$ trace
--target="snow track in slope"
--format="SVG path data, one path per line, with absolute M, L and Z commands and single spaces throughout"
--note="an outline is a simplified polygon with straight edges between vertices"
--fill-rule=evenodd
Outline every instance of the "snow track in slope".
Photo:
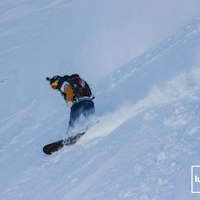
M 125 106 L 123 106 L 118 110 L 111 114 L 107 114 L 106 116 L 101 117 L 100 122 L 92 128 L 88 130 L 87 135 L 86 135 L 78 141 L 78 143 L 87 142 L 87 141 L 97 137 L 102 137 L 110 134 L 121 125 L 130 118 L 137 115 L 146 110 L 152 108 L 157 107 L 175 102 L 185 98 L 189 98 L 193 99 L 200 90 L 200 68 L 195 68 L 189 72 L 183 73 L 175 77 L 171 80 L 166 82 L 161 86 L 154 86 L 150 91 L 147 97 L 137 102 L 133 105 L 129 102 L 125 102 L 128 104 Z

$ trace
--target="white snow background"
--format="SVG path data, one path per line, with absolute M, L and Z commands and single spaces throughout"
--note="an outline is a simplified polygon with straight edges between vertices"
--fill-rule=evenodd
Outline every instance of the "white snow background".
M 191 194 L 191 165 L 200 165 L 200 1 L 196 0 L 100 0 L 0 0 L 0 89 L 1 93 L 0 110 L 0 199 L 5 200 L 99 200 L 119 200 L 123 199 L 138 200 L 196 200 L 200 198 L 199 194 Z M 78 73 L 91 84 L 95 95 L 96 117 L 100 122 L 90 129 L 74 146 L 68 147 L 50 156 L 45 155 L 41 150 L 44 145 L 65 137 L 69 116 L 69 110 L 58 92 L 51 90 L 45 76 L 73 74 Z

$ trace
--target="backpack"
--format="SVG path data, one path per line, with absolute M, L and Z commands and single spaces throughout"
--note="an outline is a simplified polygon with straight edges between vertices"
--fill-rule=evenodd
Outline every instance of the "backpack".
M 76 98 L 79 98 L 87 96 L 90 97 L 92 96 L 92 93 L 90 88 L 87 82 L 81 78 L 78 74 L 73 74 L 69 76 L 67 75 L 63 76 L 59 81 L 58 83 L 58 87 L 59 89 L 62 85 L 64 81 L 67 81 L 70 85 L 72 88 Z

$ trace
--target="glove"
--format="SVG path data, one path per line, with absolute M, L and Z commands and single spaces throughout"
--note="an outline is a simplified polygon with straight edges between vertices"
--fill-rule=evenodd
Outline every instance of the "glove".
M 68 101 L 67 104 L 68 107 L 71 108 L 73 104 L 73 102 L 72 101 Z

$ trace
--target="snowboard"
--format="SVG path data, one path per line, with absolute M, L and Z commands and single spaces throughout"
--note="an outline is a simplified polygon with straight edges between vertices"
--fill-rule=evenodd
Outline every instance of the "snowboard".
M 50 155 L 55 152 L 59 151 L 61 149 L 65 146 L 69 146 L 75 144 L 80 138 L 82 136 L 86 133 L 84 132 L 80 133 L 79 133 L 74 136 L 71 136 L 65 139 L 57 141 L 53 143 L 48 144 L 43 147 L 43 152 L 46 154 Z

